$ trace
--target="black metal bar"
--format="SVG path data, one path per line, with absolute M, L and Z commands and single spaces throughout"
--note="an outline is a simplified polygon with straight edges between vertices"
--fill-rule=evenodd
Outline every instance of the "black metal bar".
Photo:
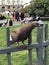
M 39 44 L 38 43 L 34 44 L 34 43 L 29 45 L 25 45 L 28 47 L 24 48 L 22 44 L 22 47 L 21 45 L 19 49 L 17 46 L 11 47 L 2 48 L 2 50 L 0 47 L 0 54 L 4 54 L 8 53 L 13 52 L 21 51 L 29 49 L 34 49 L 39 47 Z M 48 40 L 44 42 L 43 47 L 48 46 L 49 44 L 49 40 Z
M 39 47 L 37 49 L 37 65 L 43 65 L 43 26 L 41 26 L 37 28 L 37 40 Z
M 44 65 L 48 65 L 48 46 L 49 45 L 45 46 L 44 51 Z M 48 40 L 48 24 L 45 24 L 45 41 Z
M 32 65 L 32 49 L 29 49 L 28 52 L 28 60 L 29 58 L 28 63 L 29 61 L 28 65 Z M 30 32 L 30 35 L 28 39 L 28 45 L 32 44 L 32 37 Z
M 32 44 L 28 45 L 25 45 L 28 47 L 24 48 L 22 44 L 22 47 L 21 45 L 19 49 L 17 46 L 12 47 L 8 47 L 0 49 L 0 54 L 6 54 L 7 53 L 20 51 L 26 50 L 29 49 L 27 50 L 31 49 L 38 48 L 38 44 Z
M 11 46 L 10 45 L 10 37 L 9 39 L 10 35 L 9 37 L 10 33 L 9 27 L 6 28 L 6 29 L 7 41 L 7 47 Z M 11 65 L 11 53 L 7 53 L 7 59 L 8 65 Z

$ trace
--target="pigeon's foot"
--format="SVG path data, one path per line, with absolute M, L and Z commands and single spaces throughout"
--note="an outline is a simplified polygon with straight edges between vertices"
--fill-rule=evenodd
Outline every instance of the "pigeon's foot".
M 26 44 L 24 44 L 23 47 L 26 48 L 27 48 Z
M 20 48 L 19 42 L 18 44 L 18 48 Z
M 20 48 L 20 45 L 18 45 L 18 48 Z

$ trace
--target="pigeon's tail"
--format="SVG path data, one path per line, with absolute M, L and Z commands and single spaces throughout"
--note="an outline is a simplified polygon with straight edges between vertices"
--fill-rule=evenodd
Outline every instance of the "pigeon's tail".
M 10 41 L 12 41 L 12 38 L 10 34 Z

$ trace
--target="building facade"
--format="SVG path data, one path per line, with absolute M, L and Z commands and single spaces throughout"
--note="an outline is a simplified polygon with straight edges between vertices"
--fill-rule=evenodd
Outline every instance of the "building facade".
M 23 0 L 0 0 L 0 11 L 4 11 L 7 10 L 11 11 L 12 9 L 12 11 L 18 8 L 23 5 Z

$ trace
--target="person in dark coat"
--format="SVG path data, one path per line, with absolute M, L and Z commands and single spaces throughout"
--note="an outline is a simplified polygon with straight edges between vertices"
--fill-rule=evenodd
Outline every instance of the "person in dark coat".
M 19 13 L 18 10 L 15 14 L 15 16 L 18 22 L 19 20 Z
M 12 26 L 13 24 L 12 20 L 10 18 L 9 22 L 9 26 Z
M 21 12 L 21 20 L 24 20 L 24 13 Z

